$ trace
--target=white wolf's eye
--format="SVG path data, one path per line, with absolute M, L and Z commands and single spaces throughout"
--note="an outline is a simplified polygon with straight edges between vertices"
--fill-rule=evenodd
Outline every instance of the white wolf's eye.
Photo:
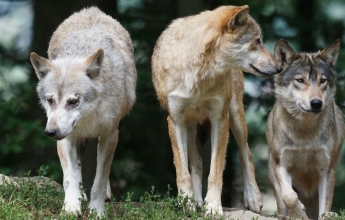
M 295 80 L 300 83 L 304 83 L 304 79 L 302 78 L 296 78 Z
M 47 98 L 47 101 L 49 104 L 50 105 L 54 104 L 54 99 L 52 98 Z
M 79 99 L 70 99 L 67 101 L 68 105 L 77 105 L 79 103 Z
M 328 80 L 325 78 L 321 78 L 320 83 L 322 84 L 326 82 Z

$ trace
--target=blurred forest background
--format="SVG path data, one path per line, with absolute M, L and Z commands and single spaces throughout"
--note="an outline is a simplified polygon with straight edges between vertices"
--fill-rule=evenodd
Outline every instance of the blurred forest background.
M 166 193 L 169 185 L 176 194 L 175 171 L 171 146 L 167 131 L 166 112 L 162 111 L 156 97 L 151 78 L 150 59 L 154 45 L 160 34 L 173 19 L 198 13 L 204 10 L 211 10 L 221 5 L 250 5 L 250 13 L 262 27 L 265 44 L 272 53 L 277 40 L 285 37 L 296 51 L 317 51 L 330 45 L 339 37 L 345 46 L 345 0 L 339 0 L 245 0 L 97 0 L 51 0 L 29 1 L 6 1 L 0 0 L 0 173 L 15 176 L 21 176 L 31 170 L 31 175 L 37 175 L 36 171 L 43 165 L 48 167 L 48 176 L 62 184 L 62 172 L 56 150 L 56 143 L 44 134 L 46 119 L 45 112 L 39 105 L 35 89 L 37 79 L 29 60 L 29 54 L 33 51 L 47 58 L 48 43 L 53 32 L 62 21 L 73 13 L 87 6 L 97 6 L 106 13 L 117 19 L 130 33 L 135 49 L 135 58 L 138 75 L 136 104 L 130 114 L 120 124 L 120 136 L 112 167 L 110 180 L 114 196 L 119 200 L 131 191 L 135 201 L 153 186 L 159 192 Z M 274 102 L 272 81 L 260 79 L 245 73 L 245 94 L 244 99 L 249 135 L 249 145 L 254 158 L 257 182 L 264 198 L 264 209 L 274 213 L 276 205 L 267 178 L 267 161 L 268 149 L 265 137 L 265 125 L 268 114 Z M 222 198 L 224 207 L 242 207 L 242 175 L 236 143 L 231 136 L 228 146 Z M 94 178 L 96 159 L 96 144 L 94 140 L 86 150 L 83 160 L 84 187 L 88 193 Z M 345 160 L 343 151 L 338 170 L 333 207 L 334 212 L 345 208 Z M 336 102 L 345 112 L 345 50 L 343 45 L 337 62 L 338 77 L 338 86 Z M 205 164 L 209 159 L 209 146 L 200 147 Z M 208 165 L 204 165 L 204 189 L 207 185 Z

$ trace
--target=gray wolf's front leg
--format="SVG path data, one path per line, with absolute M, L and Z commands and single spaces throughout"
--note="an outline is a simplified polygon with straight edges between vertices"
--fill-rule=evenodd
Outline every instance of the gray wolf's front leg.
M 292 180 L 291 175 L 287 172 L 286 168 L 278 164 L 275 170 L 276 175 L 278 183 L 279 183 L 282 195 L 283 202 L 284 202 L 288 210 L 288 213 L 291 217 L 296 218 L 301 218 L 308 219 L 307 215 L 306 214 L 304 205 L 299 201 L 297 193 L 292 189 Z

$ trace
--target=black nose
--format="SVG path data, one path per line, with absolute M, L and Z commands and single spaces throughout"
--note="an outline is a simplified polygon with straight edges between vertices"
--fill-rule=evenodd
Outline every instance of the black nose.
M 310 101 L 311 108 L 314 110 L 318 110 L 321 109 L 323 104 L 321 100 L 317 99 L 314 99 Z
M 45 132 L 45 134 L 51 137 L 54 137 L 56 135 L 57 131 L 56 129 L 46 129 Z
M 277 68 L 277 73 L 279 73 L 283 70 L 282 66 L 279 65 Z

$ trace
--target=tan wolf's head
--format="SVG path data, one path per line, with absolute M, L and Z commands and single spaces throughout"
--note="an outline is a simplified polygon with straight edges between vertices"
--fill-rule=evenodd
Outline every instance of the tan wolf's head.
M 85 117 L 97 107 L 97 100 L 102 89 L 100 86 L 95 84 L 94 81 L 100 74 L 104 55 L 103 49 L 99 49 L 96 53 L 86 59 L 81 58 L 65 59 L 58 59 L 51 61 L 39 56 L 35 53 L 31 53 L 30 59 L 39 80 L 37 91 L 41 105 L 45 108 L 48 120 L 46 125 L 45 132 L 47 135 L 57 140 L 61 140 L 70 134 L 78 125 L 81 119 Z
M 283 68 L 283 72 L 275 76 L 275 88 L 276 98 L 281 101 L 286 110 L 292 115 L 297 117 L 303 113 L 318 115 L 318 113 L 322 112 L 333 98 L 335 94 L 337 74 L 335 68 L 336 63 L 340 48 L 340 39 L 336 40 L 330 47 L 316 53 L 295 53 L 286 40 L 282 39 L 277 42 L 275 49 L 275 57 L 280 61 Z
M 213 20 L 208 21 L 209 26 L 208 29 L 208 34 L 205 35 L 205 45 L 207 45 L 206 50 L 210 52 L 215 51 L 219 52 L 218 57 L 231 65 L 231 67 L 237 67 L 246 72 L 248 72 L 263 78 L 269 77 L 281 71 L 282 68 L 278 62 L 270 52 L 266 48 L 263 43 L 261 30 L 259 26 L 249 14 L 249 6 L 246 5 L 242 6 L 223 6 L 214 10 L 215 16 L 210 18 Z

